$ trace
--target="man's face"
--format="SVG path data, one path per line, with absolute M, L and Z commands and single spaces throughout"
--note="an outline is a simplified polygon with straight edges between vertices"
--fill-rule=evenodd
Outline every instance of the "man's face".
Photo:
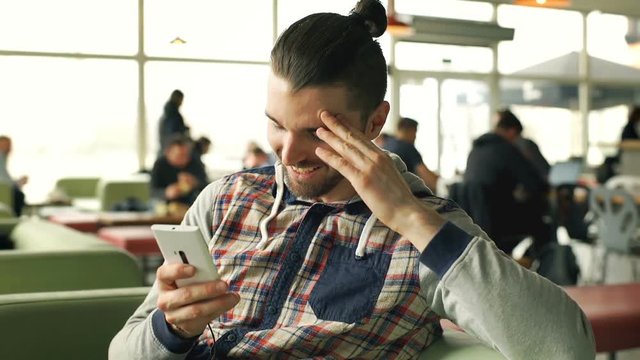
M 191 149 L 189 145 L 183 145 L 175 144 L 168 147 L 165 153 L 168 163 L 177 168 L 183 168 L 187 166 L 191 159 Z
M 274 152 L 285 166 L 285 184 L 298 197 L 328 202 L 347 200 L 355 194 L 349 182 L 338 172 L 321 161 L 315 154 L 315 149 L 319 147 L 330 149 L 328 145 L 315 136 L 316 129 L 323 126 L 319 116 L 324 109 L 343 121 L 351 124 L 360 130 L 364 128 L 360 118 L 360 112 L 348 109 L 347 102 L 347 92 L 345 86 L 328 86 L 304 88 L 294 93 L 290 91 L 289 82 L 272 74 L 269 79 L 266 112 L 269 119 L 268 130 L 268 140 Z

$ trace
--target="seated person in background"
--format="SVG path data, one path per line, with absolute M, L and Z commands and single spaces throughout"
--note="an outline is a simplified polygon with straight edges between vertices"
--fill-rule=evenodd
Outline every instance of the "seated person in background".
M 454 203 L 435 197 L 414 174 L 407 172 L 396 155 L 389 156 L 371 142 L 383 127 L 391 105 L 384 100 L 387 83 L 386 62 L 379 44 L 371 38 L 383 35 L 386 27 L 385 8 L 377 0 L 360 0 L 351 16 L 317 12 L 294 23 L 278 38 L 272 50 L 266 100 L 267 139 L 278 158 L 277 165 L 234 173 L 207 186 L 186 214 L 183 224 L 197 226 L 205 238 L 221 279 L 177 288 L 175 280 L 192 277 L 196 269 L 186 264 L 163 264 L 146 299 L 110 343 L 109 359 L 308 359 L 415 359 L 441 335 L 440 317 L 446 317 L 511 359 L 595 359 L 595 347 L 589 321 L 563 290 L 504 256 Z
M 12 141 L 8 136 L 0 135 L 0 181 L 11 185 L 13 196 L 13 207 L 12 209 L 16 216 L 21 216 L 23 208 L 25 204 L 25 196 L 21 188 L 27 183 L 28 179 L 25 175 L 16 180 L 12 178 L 8 171 L 8 160 L 12 147 Z
M 467 166 L 464 175 L 464 183 L 469 191 L 481 191 L 485 196 L 481 204 L 468 204 L 472 207 L 483 207 L 488 215 L 488 224 L 480 224 L 496 242 L 497 246 L 509 255 L 522 235 L 532 235 L 534 239 L 534 251 L 539 249 L 551 239 L 550 230 L 543 220 L 546 211 L 548 184 L 546 178 L 541 175 L 532 164 L 514 144 L 520 136 L 523 126 L 515 116 L 501 116 L 496 125 L 494 131 L 483 135 L 476 139 L 467 160 Z M 479 209 L 474 209 L 473 213 L 480 213 Z
M 243 170 L 261 167 L 275 164 L 273 160 L 256 142 L 250 142 L 247 147 L 247 150 L 243 159 Z
M 189 138 L 181 135 L 176 135 L 170 139 L 162 156 L 156 160 L 151 171 L 151 184 L 153 198 L 165 200 L 167 203 L 176 202 L 187 205 L 191 205 L 202 189 L 207 185 L 208 181 L 205 169 L 201 162 L 192 156 L 192 144 Z
M 202 160 L 202 156 L 206 154 L 210 151 L 212 142 L 209 138 L 205 136 L 200 136 L 194 143 L 193 148 L 192 153 L 193 151 L 193 158 L 199 160 L 203 165 L 207 169 Z
M 419 176 L 431 190 L 435 192 L 439 175 L 429 170 L 424 163 L 420 154 L 414 145 L 416 138 L 418 122 L 412 119 L 404 117 L 398 121 L 395 136 L 385 135 L 381 137 L 382 148 L 398 155 L 406 165 L 409 171 Z

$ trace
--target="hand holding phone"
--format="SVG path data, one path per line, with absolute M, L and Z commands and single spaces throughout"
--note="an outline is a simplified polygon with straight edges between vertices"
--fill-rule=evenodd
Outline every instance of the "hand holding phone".
M 207 244 L 198 227 L 185 225 L 177 225 L 155 224 L 151 228 L 164 258 L 167 263 L 180 263 L 192 265 L 196 268 L 195 275 L 189 278 L 175 280 L 179 288 L 190 284 L 212 281 L 220 278 L 216 269 L 211 255 L 208 249 Z

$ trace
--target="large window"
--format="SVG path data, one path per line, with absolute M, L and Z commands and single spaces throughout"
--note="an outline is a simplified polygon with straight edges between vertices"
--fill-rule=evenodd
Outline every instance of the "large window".
M 484 82 L 465 80 L 449 79 L 442 82 L 441 121 L 442 145 L 441 164 L 440 168 L 441 174 L 444 178 L 452 178 L 458 173 L 462 173 L 466 168 L 467 156 L 471 149 L 472 141 L 489 130 L 489 106 L 487 101 L 489 92 L 488 86 Z
M 422 81 L 416 81 L 401 85 L 400 90 L 400 116 L 414 119 L 419 123 L 415 146 L 421 154 L 424 162 L 430 170 L 438 170 L 439 141 L 438 114 L 438 83 L 436 79 L 428 78 Z
M 207 136 L 212 140 L 213 145 L 207 162 L 208 168 L 231 169 L 241 169 L 241 159 L 247 141 L 254 140 L 262 143 L 266 136 L 266 119 L 264 115 L 266 100 L 266 90 L 268 67 L 263 65 L 209 64 L 175 62 L 149 62 L 146 67 L 147 88 L 148 128 L 149 136 L 147 166 L 151 165 L 159 148 L 158 139 L 158 120 L 161 116 L 163 107 L 173 89 L 180 89 L 185 96 L 181 111 L 186 123 L 191 127 L 191 137 Z
M 137 26 L 138 8 L 137 1 L 125 0 L 22 0 L 18 1 L 2 0 L 0 4 L 0 49 L 5 50 L 66 52 L 77 53 L 118 54 L 122 55 L 133 54 L 137 51 Z
M 578 109 L 578 89 L 576 84 L 566 84 L 549 81 L 503 80 L 501 84 L 502 97 L 504 104 L 510 108 L 523 124 L 524 130 L 523 135 L 535 141 L 540 148 L 541 152 L 550 163 L 566 160 L 571 157 L 581 155 L 582 133 L 582 126 Z
M 11 136 L 14 140 L 14 150 L 9 163 L 13 176 L 28 175 L 30 179 L 25 192 L 30 202 L 43 200 L 52 189 L 57 178 L 72 175 L 95 175 L 99 176 L 129 174 L 137 171 L 137 156 L 135 150 L 137 135 L 136 119 L 137 113 L 137 66 L 133 61 L 121 60 L 99 60 L 2 56 L 0 60 L 0 96 L 3 106 L 0 133 Z
M 152 56 L 161 56 L 183 58 L 200 58 L 267 61 L 272 41 L 272 5 L 270 1 L 258 0 L 236 0 L 232 1 L 214 0 L 146 0 L 145 5 L 145 54 Z M 186 42 L 181 44 L 171 43 L 178 37 Z
M 555 66 L 537 66 L 548 61 L 559 58 L 569 53 L 579 51 L 582 47 L 583 34 L 582 25 L 582 16 L 579 12 L 508 5 L 501 5 L 498 9 L 498 22 L 500 26 L 515 29 L 514 40 L 501 42 L 499 46 L 498 70 L 503 73 L 512 73 L 524 70 L 530 75 L 557 75 Z
M 493 8 L 491 4 L 478 1 L 463 1 L 457 0 L 437 1 L 437 7 L 435 1 L 413 0 L 395 0 L 395 8 L 398 13 L 426 16 L 448 18 L 467 20 L 484 21 L 488 21 L 492 18 Z
M 397 67 L 401 69 L 412 70 L 443 71 L 476 73 L 488 73 L 493 68 L 493 54 L 490 48 L 419 43 L 410 42 L 399 42 L 396 46 Z

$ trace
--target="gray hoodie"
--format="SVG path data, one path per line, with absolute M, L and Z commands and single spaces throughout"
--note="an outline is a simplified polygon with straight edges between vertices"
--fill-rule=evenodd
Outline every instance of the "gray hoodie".
M 426 302 L 429 311 L 452 320 L 467 332 L 500 352 L 509 359 L 595 359 L 595 345 L 590 324 L 578 306 L 556 285 L 515 263 L 510 257 L 499 251 L 482 230 L 461 210 L 451 202 L 435 197 L 418 177 L 406 171 L 406 166 L 395 156 L 396 165 L 415 194 L 419 194 L 425 204 L 434 208 L 449 221 L 419 256 L 419 292 Z M 162 330 L 163 314 L 156 308 L 157 290 L 155 284 L 146 299 L 110 343 L 109 359 L 188 359 L 190 347 L 182 348 L 180 353 L 169 351 L 180 340 Z M 213 246 L 220 229 L 212 228 L 214 200 L 229 178 L 225 178 L 211 184 L 202 192 L 185 217 L 184 223 L 199 226 L 206 239 L 211 239 L 209 248 Z M 265 211 L 261 222 L 268 223 L 280 207 L 283 196 L 282 171 L 281 164 L 276 164 L 276 181 L 278 185 L 275 197 L 270 197 L 272 213 L 269 217 Z M 365 225 L 357 245 L 361 252 L 373 238 L 371 226 Z M 265 246 L 264 240 L 273 241 L 270 234 L 266 240 L 264 235 L 256 246 Z M 366 223 L 376 223 L 372 215 Z M 432 339 L 425 339 L 421 342 L 426 346 Z M 234 190 L 243 186 L 235 183 Z M 397 358 L 416 357 L 404 355 Z

